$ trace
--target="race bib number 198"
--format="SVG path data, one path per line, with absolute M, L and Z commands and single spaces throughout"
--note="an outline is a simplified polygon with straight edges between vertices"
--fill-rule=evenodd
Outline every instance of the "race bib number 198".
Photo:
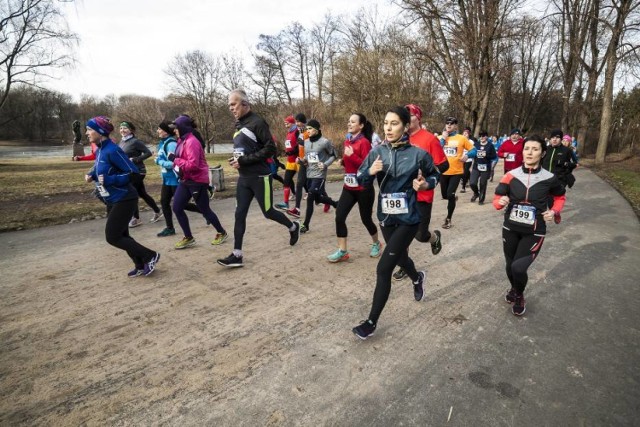
M 381 193 L 381 208 L 383 213 L 392 215 L 395 214 L 404 214 L 408 213 L 407 193 L 403 192 L 401 193 Z

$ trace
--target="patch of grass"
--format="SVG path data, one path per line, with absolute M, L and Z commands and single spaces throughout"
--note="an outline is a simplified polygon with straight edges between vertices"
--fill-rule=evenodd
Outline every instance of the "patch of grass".
M 619 192 L 631 205 L 640 220 L 640 160 L 637 156 L 626 160 L 613 163 L 608 163 L 603 166 L 593 168 L 594 172 L 604 179 Z

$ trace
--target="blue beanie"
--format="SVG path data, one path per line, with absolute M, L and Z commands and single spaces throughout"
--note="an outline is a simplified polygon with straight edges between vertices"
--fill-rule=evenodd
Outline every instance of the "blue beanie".
M 90 119 L 86 122 L 86 126 L 92 129 L 100 134 L 100 135 L 107 136 L 115 129 L 109 118 L 105 116 L 97 116 Z

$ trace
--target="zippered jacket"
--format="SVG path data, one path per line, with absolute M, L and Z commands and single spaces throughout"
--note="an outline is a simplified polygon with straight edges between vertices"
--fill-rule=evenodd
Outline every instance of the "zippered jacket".
M 336 156 L 332 142 L 323 136 L 319 136 L 321 137 L 314 141 L 307 139 L 304 143 L 304 149 L 307 162 L 307 168 L 306 175 L 308 179 L 326 178 L 328 167 L 333 163 L 336 158 Z M 320 169 L 318 165 L 320 162 L 324 164 L 324 168 Z
M 250 110 L 236 122 L 236 131 L 233 138 L 234 156 L 237 160 L 240 167 L 238 170 L 240 177 L 251 177 L 266 176 L 270 174 L 270 168 L 268 164 L 268 159 L 272 157 L 277 151 L 273 138 L 268 125 L 265 120 Z
M 168 159 L 169 152 L 175 154 L 177 146 L 177 142 L 173 136 L 169 136 L 159 142 L 158 146 L 157 157 L 155 161 L 161 168 L 161 173 L 163 184 L 169 186 L 178 186 L 178 179 L 174 171 L 173 172 L 174 163 Z
M 104 140 L 95 152 L 96 158 L 93 167 L 88 174 L 92 177 L 95 185 L 98 186 L 98 176 L 102 174 L 104 181 L 103 186 L 109 195 L 100 197 L 106 204 L 113 204 L 124 200 L 137 199 L 138 195 L 135 189 L 130 183 L 132 174 L 139 172 L 135 165 L 118 145 L 116 145 L 111 139 Z
M 189 181 L 209 185 L 209 177 L 208 164 L 205 158 L 204 151 L 200 142 L 192 133 L 188 133 L 179 139 L 176 149 L 176 157 L 173 162 L 174 169 L 183 183 Z
M 576 165 L 573 160 L 571 149 L 561 144 L 557 146 L 548 146 L 546 152 L 546 153 L 541 162 L 543 168 L 556 175 L 561 182 L 565 185 L 567 185 L 569 177 Z

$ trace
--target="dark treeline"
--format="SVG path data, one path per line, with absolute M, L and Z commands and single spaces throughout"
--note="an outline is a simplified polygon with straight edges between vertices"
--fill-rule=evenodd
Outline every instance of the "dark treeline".
M 346 120 L 352 112 L 361 112 L 370 118 L 378 132 L 387 107 L 412 102 L 423 106 L 427 128 L 439 133 L 445 116 L 454 115 L 476 135 L 483 129 L 498 136 L 515 127 L 545 135 L 557 127 L 579 138 L 582 154 L 633 150 L 634 138 L 640 130 L 640 87 L 638 83 L 638 37 L 640 0 L 556 0 L 543 3 L 547 10 L 537 11 L 526 0 L 498 0 L 489 2 L 436 0 L 396 0 L 392 16 L 383 16 L 375 6 L 348 16 L 325 15 L 322 19 L 306 27 L 296 21 L 276 34 L 260 34 L 248 65 L 238 53 L 220 55 L 194 50 L 176 55 L 164 71 L 170 82 L 170 95 L 163 99 L 134 95 L 99 98 L 85 96 L 77 103 L 67 95 L 22 85 L 15 86 L 8 95 L 0 117 L 0 139 L 23 139 L 32 141 L 71 140 L 70 123 L 75 119 L 83 120 L 99 113 L 136 122 L 141 137 L 154 141 L 157 122 L 186 112 L 196 119 L 206 140 L 212 143 L 230 141 L 234 127 L 226 106 L 226 94 L 235 87 L 247 89 L 255 109 L 267 118 L 279 140 L 284 136 L 282 118 L 300 112 L 320 120 L 327 135 L 339 142 L 346 131 Z

